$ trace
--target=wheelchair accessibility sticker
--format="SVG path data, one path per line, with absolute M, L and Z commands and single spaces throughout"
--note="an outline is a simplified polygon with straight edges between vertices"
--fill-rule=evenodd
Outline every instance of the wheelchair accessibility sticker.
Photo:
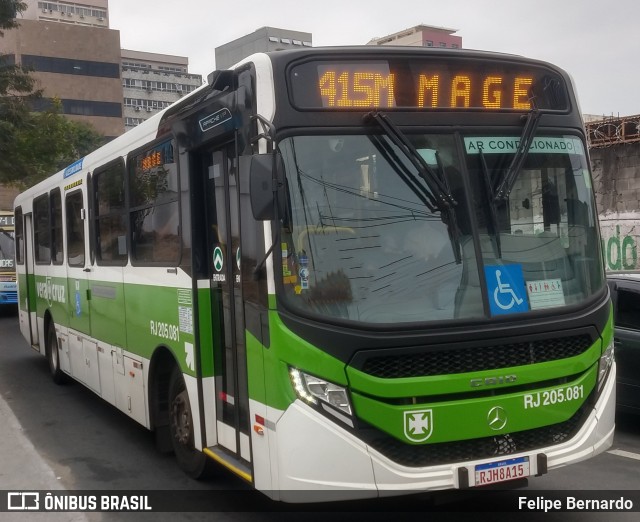
M 529 311 L 529 303 L 522 268 L 520 265 L 491 265 L 485 267 L 485 274 L 487 282 L 489 295 L 490 309 L 492 315 L 508 314 Z

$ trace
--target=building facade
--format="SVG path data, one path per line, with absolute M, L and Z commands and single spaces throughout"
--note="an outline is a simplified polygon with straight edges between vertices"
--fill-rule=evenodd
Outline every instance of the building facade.
M 12 210 L 14 200 L 20 191 L 16 187 L 0 184 L 0 210 Z
M 413 46 L 448 48 L 462 48 L 462 38 L 454 34 L 459 30 L 441 27 L 425 25 L 418 25 L 383 37 L 375 38 L 368 42 L 367 45 L 382 45 Z
M 81 2 L 51 0 L 47 1 L 26 0 L 27 8 L 19 18 L 19 28 L 5 32 L 5 37 L 0 40 L 0 54 L 8 54 L 11 61 L 33 68 L 33 76 L 44 93 L 43 108 L 54 97 L 61 101 L 63 114 L 71 119 L 88 123 L 106 137 L 113 138 L 144 121 L 156 111 L 164 108 L 202 84 L 202 76 L 188 74 L 188 58 L 120 49 L 120 31 L 109 29 L 108 0 L 86 0 Z
M 19 20 L 19 27 L 5 32 L 4 38 L 0 39 L 0 53 L 8 55 L 10 60 L 31 68 L 39 87 L 43 89 L 43 106 L 54 97 L 61 101 L 63 114 L 73 120 L 85 122 L 91 125 L 100 133 L 108 137 L 115 137 L 125 132 L 122 114 L 122 89 L 120 75 L 120 32 L 108 28 L 107 0 L 88 0 L 82 4 L 27 0 L 28 7 Z
M 312 34 L 304 32 L 281 29 L 270 27 L 262 27 L 254 32 L 232 41 L 216 48 L 215 51 L 216 69 L 227 69 L 253 53 L 262 52 L 277 51 L 281 50 L 312 46 Z
M 188 74 L 188 58 L 184 57 L 121 49 L 121 70 L 124 101 L 124 107 L 123 111 L 125 130 L 128 130 L 140 124 L 158 111 L 163 109 L 193 90 L 202 85 L 202 75 Z
M 22 14 L 22 19 L 37 20 L 48 22 L 61 22 L 66 24 L 105 28 L 109 28 L 108 7 L 108 0 L 89 0 L 82 2 L 75 2 L 71 1 L 59 2 L 55 0 L 45 1 L 23 0 L 27 3 L 27 8 Z

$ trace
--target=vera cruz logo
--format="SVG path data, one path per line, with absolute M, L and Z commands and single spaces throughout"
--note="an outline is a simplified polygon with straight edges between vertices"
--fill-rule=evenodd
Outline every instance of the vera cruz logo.
M 432 434 L 433 430 L 433 416 L 431 408 L 424 410 L 420 410 L 404 411 L 404 433 L 406 438 L 411 441 L 417 443 L 426 441 Z
M 36 283 L 36 291 L 39 298 L 46 299 L 49 306 L 52 306 L 53 302 L 66 303 L 65 291 L 66 289 L 64 285 L 54 284 L 51 277 L 46 277 L 46 281 Z

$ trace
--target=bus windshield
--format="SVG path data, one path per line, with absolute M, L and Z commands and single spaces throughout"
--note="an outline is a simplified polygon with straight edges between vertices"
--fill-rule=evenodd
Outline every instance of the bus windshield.
M 14 243 L 14 230 L 4 230 L 0 227 L 0 272 L 5 271 L 9 271 L 13 272 L 15 268 L 14 261 L 15 246 Z
M 591 196 L 590 175 L 582 141 L 573 136 L 540 136 L 535 139 L 505 198 L 497 198 L 495 192 L 517 152 L 518 135 L 407 134 L 407 138 L 429 167 L 428 171 L 444 183 L 456 206 L 440 206 L 430 184 L 415 166 L 415 162 L 387 134 L 291 136 L 280 143 L 287 178 L 288 212 L 281 221 L 281 297 L 291 310 L 332 319 L 379 324 L 418 323 L 447 320 L 466 320 L 504 314 L 525 313 L 577 304 L 601 289 L 603 282 L 594 203 Z

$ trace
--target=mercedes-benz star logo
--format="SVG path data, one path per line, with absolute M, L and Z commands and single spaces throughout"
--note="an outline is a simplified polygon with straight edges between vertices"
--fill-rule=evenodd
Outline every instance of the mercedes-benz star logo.
M 488 411 L 487 419 L 489 426 L 492 430 L 497 431 L 502 429 L 506 426 L 508 418 L 505 410 L 501 406 L 497 406 Z

